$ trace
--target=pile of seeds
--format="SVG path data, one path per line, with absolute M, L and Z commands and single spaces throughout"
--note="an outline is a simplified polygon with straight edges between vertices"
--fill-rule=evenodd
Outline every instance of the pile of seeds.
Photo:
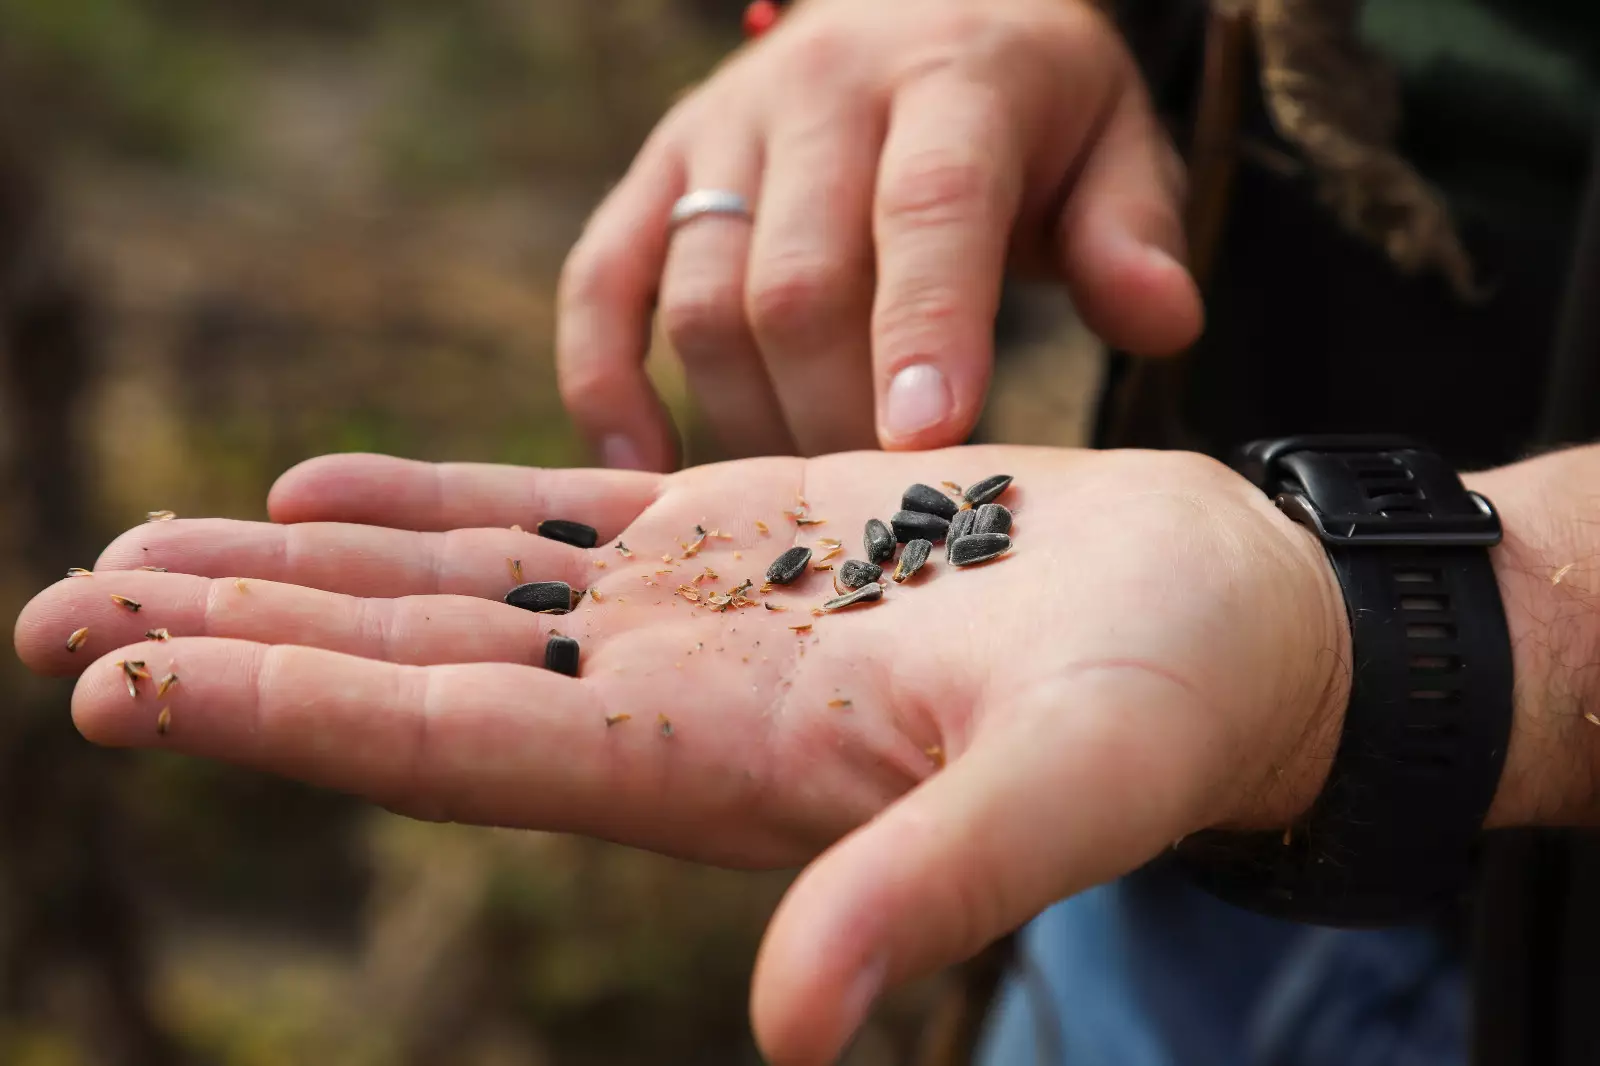
M 946 542 L 946 561 L 958 569 L 999 559 L 1011 550 L 1012 513 L 996 501 L 1014 483 L 1011 475 L 994 475 L 963 489 L 950 482 L 942 483 L 961 500 L 924 484 L 913 484 L 901 495 L 900 508 L 887 523 L 873 517 L 865 523 L 863 544 L 866 560 L 848 559 L 836 566 L 830 561 L 844 550 L 840 541 L 826 537 L 818 541 L 819 557 L 810 546 L 795 546 L 783 552 L 767 567 L 759 594 L 798 584 L 810 572 L 831 572 L 835 596 L 811 611 L 813 615 L 824 615 L 882 601 L 887 589 L 883 567 L 895 562 L 890 581 L 907 583 L 927 565 L 935 544 Z M 504 598 L 507 603 L 539 614 L 562 615 L 572 612 L 587 592 L 558 581 L 521 583 L 521 561 L 508 559 L 516 585 Z M 747 579 L 724 593 L 701 587 L 719 577 L 709 566 L 700 576 L 677 586 L 674 594 L 689 603 L 717 613 L 764 606 L 770 612 L 788 608 L 753 597 L 754 580 Z M 578 677 L 581 648 L 575 639 L 553 632 L 546 640 L 545 665 L 549 670 Z M 598 531 L 579 522 L 548 519 L 537 526 L 538 535 L 588 550 L 598 544 Z M 672 564 L 694 558 L 709 539 L 732 539 L 729 535 L 697 525 L 693 542 L 680 541 L 681 560 L 668 553 L 661 558 L 667 568 L 654 571 L 656 576 L 673 573 Z M 808 504 L 802 499 L 796 509 L 785 513 L 798 527 L 824 525 L 826 520 L 811 517 Z M 614 549 L 627 560 L 635 553 L 619 540 Z M 771 531 L 759 520 L 754 525 L 764 537 Z M 789 627 L 797 632 L 810 632 L 810 623 Z M 657 585 L 650 575 L 644 576 L 646 585 Z

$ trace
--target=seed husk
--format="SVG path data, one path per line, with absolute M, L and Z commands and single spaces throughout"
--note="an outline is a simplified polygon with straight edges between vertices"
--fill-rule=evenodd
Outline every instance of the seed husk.
M 936 515 L 947 520 L 953 518 L 958 509 L 956 503 L 945 494 L 929 486 L 919 483 L 908 487 L 902 495 L 901 510 Z
M 158 682 L 158 688 L 157 692 L 158 698 L 164 698 L 169 690 L 174 686 L 179 683 L 179 676 L 174 672 L 170 672 Z
M 575 604 L 572 588 L 566 582 L 551 581 L 529 583 L 518 586 L 506 594 L 505 602 L 510 605 L 540 614 L 568 614 Z
M 785 552 L 769 566 L 765 575 L 767 582 L 779 585 L 790 585 L 803 574 L 812 557 L 812 551 L 809 547 L 797 546 Z
M 882 599 L 884 592 L 884 585 L 877 583 L 870 583 L 846 595 L 838 597 L 823 604 L 820 609 L 825 613 L 842 610 L 858 605 L 876 602 Z
M 1010 551 L 1012 547 L 1012 540 L 1008 535 L 999 533 L 970 534 L 962 538 L 951 551 L 949 562 L 958 567 L 975 565 L 996 559 Z
M 781 605 L 777 605 L 771 602 L 767 602 L 763 605 L 767 611 L 774 612 L 779 612 L 788 611 L 787 607 Z
M 970 533 L 976 520 L 976 511 L 969 509 L 965 509 L 958 512 L 955 518 L 951 522 L 946 538 L 947 560 L 952 557 L 955 544 L 962 538 Z
M 853 560 L 848 560 L 843 564 L 837 577 L 838 585 L 847 590 L 856 590 L 869 583 L 879 581 L 882 575 L 882 567 L 875 563 Z
M 507 563 L 514 585 L 520 585 L 524 583 L 524 579 L 521 561 L 520 560 L 508 558 Z
M 117 605 L 125 608 L 132 612 L 136 613 L 141 609 L 142 604 L 127 597 L 116 594 L 111 594 L 110 598 L 113 603 Z
M 144 635 L 146 640 L 161 642 L 169 641 L 172 638 L 168 629 L 164 627 L 155 629 L 147 630 Z
M 620 539 L 614 547 L 622 557 L 633 557 L 633 552 Z
M 92 575 L 92 571 L 79 567 L 72 567 L 67 570 L 66 575 L 69 578 L 83 577 Z
M 894 581 L 898 583 L 904 582 L 918 572 L 927 561 L 931 553 L 933 545 L 927 540 L 918 539 L 907 543 L 901 553 L 901 557 L 892 576 Z
M 971 527 L 971 532 L 975 534 L 992 534 L 996 533 L 1009 534 L 1013 523 L 1012 513 L 1000 504 L 984 504 L 975 511 L 976 517 Z
M 936 515 L 913 511 L 900 511 L 893 516 L 891 523 L 896 540 L 902 544 L 919 538 L 933 543 L 943 541 L 946 537 L 949 525 L 947 520 Z
M 888 525 L 874 517 L 866 522 L 863 542 L 868 562 L 880 564 L 886 562 L 894 556 L 896 540 L 893 532 Z
M 84 627 L 74 631 L 69 637 L 66 643 L 66 650 L 69 652 L 75 652 L 81 648 L 86 641 L 89 631 L 88 627 Z
M 142 571 L 150 572 L 165 573 L 169 572 L 168 568 L 146 565 L 137 568 Z
M 579 675 L 580 645 L 575 639 L 553 634 L 548 638 L 545 653 L 545 669 L 574 678 Z
M 170 730 L 172 718 L 170 708 L 163 707 L 160 711 L 157 718 L 156 727 L 158 735 L 166 735 Z
M 539 536 L 586 549 L 594 548 L 598 541 L 598 531 L 593 527 L 573 521 L 557 519 L 541 521 L 535 530 Z
M 1009 475 L 994 475 L 969 486 L 963 494 L 963 498 L 973 509 L 992 502 L 1007 490 L 1015 479 Z
M 627 713 L 621 713 L 607 716 L 604 720 L 608 729 L 631 720 L 632 715 Z
M 147 511 L 146 522 L 154 522 L 171 521 L 177 517 L 176 513 L 170 510 Z
M 669 738 L 673 736 L 674 732 L 674 726 L 670 719 L 664 714 L 658 714 L 658 724 L 661 735 L 665 738 Z

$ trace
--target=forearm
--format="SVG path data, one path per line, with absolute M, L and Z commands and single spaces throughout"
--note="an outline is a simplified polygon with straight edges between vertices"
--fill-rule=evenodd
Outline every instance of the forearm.
M 1515 715 L 1505 768 L 1487 826 L 1600 824 L 1600 635 L 1600 521 L 1600 445 L 1564 451 L 1464 479 L 1489 498 L 1501 512 L 1505 541 L 1492 552 L 1514 648 Z

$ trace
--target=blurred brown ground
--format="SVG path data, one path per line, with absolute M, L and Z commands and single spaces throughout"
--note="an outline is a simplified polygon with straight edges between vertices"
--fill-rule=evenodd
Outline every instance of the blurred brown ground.
M 739 4 L 730 0 L 462 0 L 445 6 L 419 0 L 0 0 L 0 457 L 0 614 L 13 615 L 29 595 L 152 509 L 259 519 L 270 482 L 294 461 L 333 450 L 379 450 L 421 458 L 564 465 L 586 461 L 553 390 L 553 279 L 584 218 L 670 100 L 734 45 Z M 761 930 L 788 877 L 715 872 L 585 840 L 408 822 L 345 799 L 222 767 L 90 749 L 69 726 L 69 686 L 30 678 L 6 655 L 0 711 L 0 1062 L 9 1066 L 343 1063 L 379 1066 L 757 1062 L 745 1019 L 749 970 Z M 1072 445 L 1082 439 L 1099 358 L 1058 297 L 1028 290 L 1013 301 L 1024 327 L 1005 355 L 981 435 L 991 440 Z M 848 1061 L 860 1066 L 906 1062 L 927 987 L 887 1003 Z M 699 461 L 714 459 L 666 358 L 654 368 Z

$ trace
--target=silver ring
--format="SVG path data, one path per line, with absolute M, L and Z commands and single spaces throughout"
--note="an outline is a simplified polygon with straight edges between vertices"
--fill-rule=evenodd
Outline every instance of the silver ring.
M 753 219 L 748 200 L 742 195 L 732 191 L 712 189 L 694 190 L 680 198 L 673 205 L 669 220 L 669 230 L 675 230 L 690 222 L 702 217 L 711 216 L 735 217 L 748 221 Z

